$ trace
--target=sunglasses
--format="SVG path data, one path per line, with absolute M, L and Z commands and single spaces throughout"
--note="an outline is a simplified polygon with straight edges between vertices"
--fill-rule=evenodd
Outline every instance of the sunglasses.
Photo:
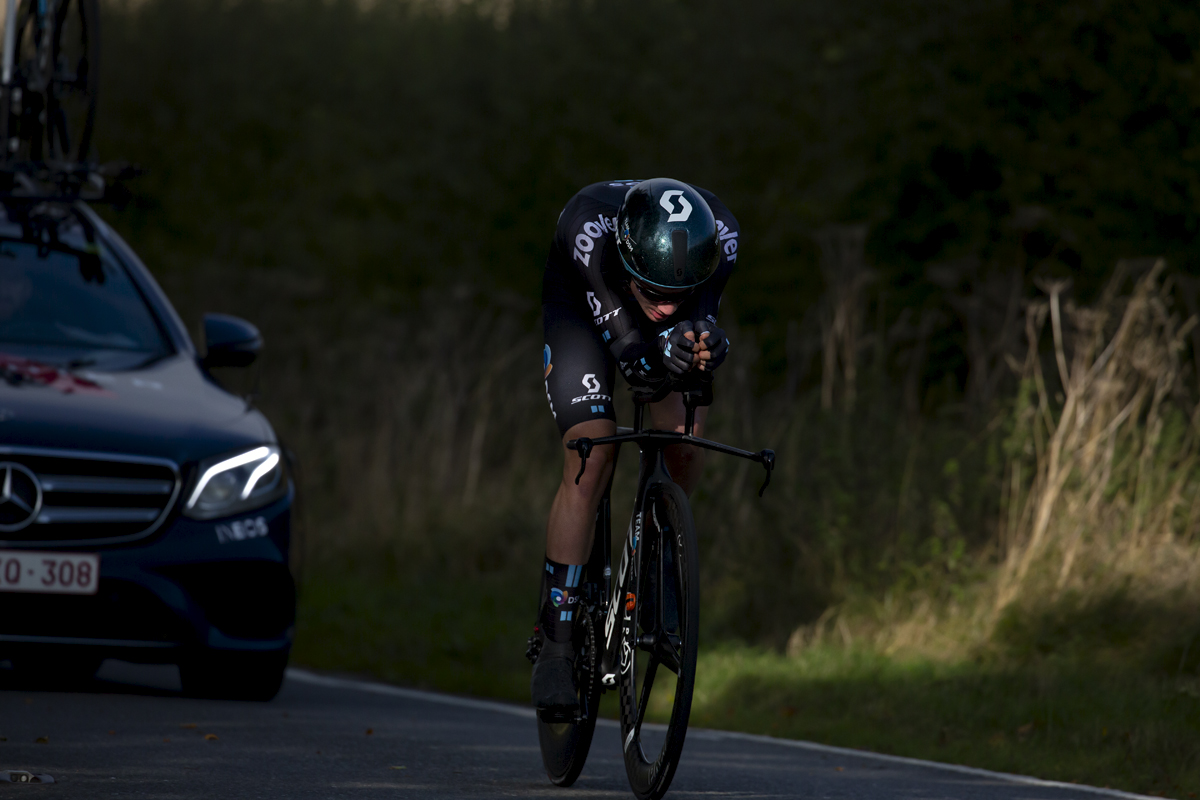
M 678 303 L 682 301 L 692 294 L 692 289 L 686 289 L 669 293 L 662 292 L 646 285 L 634 279 L 633 283 L 637 290 L 644 298 L 653 303 Z

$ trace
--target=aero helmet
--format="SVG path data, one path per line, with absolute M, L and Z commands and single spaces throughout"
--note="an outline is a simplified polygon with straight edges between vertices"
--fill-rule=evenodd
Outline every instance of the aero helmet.
M 663 289 L 685 289 L 699 285 L 715 273 L 720 257 L 715 220 L 711 210 L 699 193 L 684 183 L 664 177 L 640 182 L 629 189 L 617 214 L 617 248 L 626 270 L 638 281 Z

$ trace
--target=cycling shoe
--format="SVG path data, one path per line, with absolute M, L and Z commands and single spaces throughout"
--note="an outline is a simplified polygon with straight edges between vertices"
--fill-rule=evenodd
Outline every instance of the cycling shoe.
M 574 671 L 574 646 L 570 643 L 557 643 L 546 640 L 534 665 L 531 681 L 531 693 L 534 706 L 542 716 L 565 717 L 573 716 L 579 707 Z

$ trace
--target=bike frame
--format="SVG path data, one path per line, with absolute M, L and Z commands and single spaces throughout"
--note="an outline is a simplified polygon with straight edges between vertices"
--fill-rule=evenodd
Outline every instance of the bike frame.
M 710 389 L 682 389 L 686 415 L 684 432 L 643 429 L 645 404 L 662 399 L 677 388 L 670 385 L 653 394 L 635 394 L 634 428 L 617 428 L 617 435 L 593 439 L 585 437 L 567 441 L 566 448 L 578 451 L 582 461 L 577 483 L 586 469 L 587 460 L 595 446 L 637 443 L 641 454 L 635 506 L 622 551 L 616 582 L 612 582 L 611 557 L 611 478 L 598 511 L 596 534 L 587 572 L 589 579 L 584 589 L 585 600 L 592 605 L 596 619 L 604 618 L 603 643 L 599 666 L 602 687 L 615 687 L 618 674 L 629 669 L 632 664 L 632 642 L 636 621 L 632 612 L 620 596 L 629 577 L 636 587 L 647 547 L 642 548 L 642 558 L 638 557 L 648 505 L 657 487 L 672 480 L 665 464 L 665 448 L 670 445 L 685 444 L 740 457 L 762 464 L 766 471 L 766 479 L 759 493 L 760 497 L 770 482 L 775 455 L 771 449 L 755 453 L 693 436 L 695 408 L 711 403 Z M 655 605 L 657 630 L 662 631 L 663 598 L 659 597 Z M 618 627 L 616 622 L 623 604 L 625 608 Z M 603 587 L 596 581 L 595 577 L 602 577 Z M 659 581 L 659 593 L 663 592 L 663 582 Z M 655 647 L 656 642 L 647 642 L 648 647 Z

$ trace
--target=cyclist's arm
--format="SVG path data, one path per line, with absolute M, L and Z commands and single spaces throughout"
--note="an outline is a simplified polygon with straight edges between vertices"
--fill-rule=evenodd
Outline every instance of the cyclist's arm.
M 704 321 L 716 326 L 721 296 L 737 261 L 740 242 L 740 228 L 737 220 L 716 196 L 704 190 L 699 190 L 712 210 L 717 223 L 718 237 L 721 259 L 716 272 L 701 288 L 698 293 L 696 310 L 693 315 L 693 323 Z
M 697 338 L 701 343 L 700 369 L 708 373 L 720 367 L 729 352 L 730 342 L 717 320 L 721 296 L 737 261 L 740 242 L 740 230 L 736 219 L 715 196 L 705 198 L 714 212 L 717 227 L 720 261 L 716 272 L 701 289 L 692 318 Z
M 597 203 L 571 203 L 560 217 L 554 248 L 559 259 L 570 262 L 585 286 L 585 302 L 601 340 L 606 344 L 627 381 L 636 386 L 658 386 L 667 376 L 667 371 L 653 344 L 646 342 L 620 297 L 606 282 L 602 268 L 605 252 L 613 246 L 612 235 L 615 225 L 615 217 L 606 216 L 604 207 Z
M 698 294 L 696 310 L 693 315 L 693 322 L 706 321 L 714 325 L 718 324 L 717 317 L 719 310 L 721 296 L 732 271 L 732 265 L 723 260 L 717 271 L 703 287 Z

